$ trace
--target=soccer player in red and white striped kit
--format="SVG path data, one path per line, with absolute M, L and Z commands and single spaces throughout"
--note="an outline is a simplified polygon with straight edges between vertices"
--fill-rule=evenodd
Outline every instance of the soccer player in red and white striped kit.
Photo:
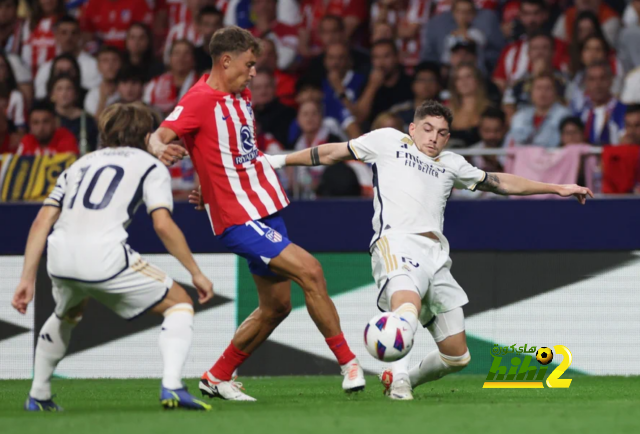
M 212 75 L 205 75 L 187 93 L 150 139 L 151 151 L 169 166 L 189 153 L 201 181 L 201 197 L 216 237 L 231 251 L 247 259 L 258 291 L 259 306 L 238 328 L 229 346 L 210 370 L 204 373 L 199 387 L 205 395 L 231 400 L 251 401 L 255 399 L 243 393 L 232 377 L 234 372 L 268 337 L 291 311 L 290 288 L 292 279 L 303 288 L 308 311 L 341 366 L 344 390 L 350 392 L 364 389 L 365 381 L 362 369 L 343 336 L 337 311 L 327 292 L 325 279 L 320 264 L 311 254 L 289 241 L 283 219 L 278 212 L 290 203 L 274 170 L 255 145 L 255 121 L 251 105 L 251 93 L 247 87 L 256 73 L 255 66 L 260 44 L 248 31 L 232 26 L 216 31 L 209 46 L 213 62 Z M 178 138 L 182 140 L 186 148 L 170 143 Z

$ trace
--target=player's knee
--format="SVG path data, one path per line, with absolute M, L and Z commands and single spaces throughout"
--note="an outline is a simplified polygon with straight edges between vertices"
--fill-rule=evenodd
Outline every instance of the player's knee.
M 174 282 L 166 298 L 170 303 L 171 306 L 178 304 L 188 304 L 193 306 L 193 300 L 182 286 Z
M 319 262 L 316 258 L 311 258 L 304 266 L 301 277 L 302 283 L 302 287 L 305 292 L 313 291 L 325 286 L 325 280 L 323 271 L 321 266 Z
M 273 303 L 267 308 L 260 307 L 264 316 L 268 322 L 277 323 L 281 322 L 291 313 L 292 306 L 289 298 L 288 300 L 284 300 Z

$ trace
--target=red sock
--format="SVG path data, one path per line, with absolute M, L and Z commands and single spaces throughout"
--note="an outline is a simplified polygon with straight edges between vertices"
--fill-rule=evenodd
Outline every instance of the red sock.
M 234 371 L 238 367 L 251 355 L 237 349 L 232 341 L 220 358 L 217 361 L 209 371 L 214 377 L 223 381 L 227 381 L 231 380 Z
M 352 352 L 349 347 L 346 341 L 342 332 L 340 334 L 329 338 L 325 339 L 329 347 L 336 357 L 340 365 L 344 365 L 353 360 L 356 356 Z

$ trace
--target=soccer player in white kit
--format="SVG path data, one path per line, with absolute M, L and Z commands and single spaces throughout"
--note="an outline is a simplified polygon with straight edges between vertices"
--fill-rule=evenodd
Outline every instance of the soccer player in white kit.
M 62 409 L 51 400 L 51 378 L 56 367 L 66 353 L 73 328 L 81 319 L 88 297 L 94 298 L 125 319 L 132 320 L 148 311 L 165 316 L 158 340 L 164 366 L 160 397 L 161 404 L 166 408 L 181 407 L 207 411 L 210 406 L 189 394 L 181 380 L 182 369 L 191 345 L 193 330 L 193 302 L 184 289 L 158 268 L 150 264 L 126 244 L 128 235 L 125 229 L 143 201 L 153 221 L 155 230 L 167 249 L 190 272 L 201 303 L 207 303 L 213 296 L 213 286 L 197 265 L 182 233 L 171 217 L 173 205 L 170 176 L 167 168 L 146 150 L 147 139 L 153 129 L 154 120 L 150 111 L 139 104 L 124 105 L 116 104 L 106 109 L 99 121 L 100 137 L 105 147 L 81 158 L 61 174 L 53 191 L 46 200 L 31 228 L 26 247 L 22 276 L 12 301 L 13 308 L 24 314 L 34 295 L 36 274 L 41 255 L 48 240 L 47 270 L 52 280 L 56 310 L 41 328 L 35 353 L 34 378 L 25 409 L 29 411 L 58 411 Z M 48 236 L 53 225 L 53 233 Z
M 283 156 L 267 156 L 273 167 L 330 165 L 345 160 L 355 159 L 372 164 L 375 188 L 373 227 L 375 234 L 370 245 L 373 275 L 379 290 L 377 304 L 381 310 L 394 312 L 409 323 L 414 333 L 420 323 L 429 330 L 438 347 L 418 365 L 409 370 L 409 356 L 395 362 L 380 376 L 390 399 L 413 400 L 412 388 L 461 370 L 471 361 L 467 347 L 462 306 L 468 303 L 468 297 L 450 273 L 449 243 L 443 233 L 444 209 L 453 188 L 486 191 L 504 195 L 556 194 L 563 197 L 574 196 L 584 205 L 587 196 L 594 197 L 589 189 L 576 185 L 559 185 L 537 182 L 506 173 L 487 173 L 471 165 L 462 156 L 444 150 L 450 135 L 452 115 L 449 109 L 434 101 L 427 101 L 417 108 L 408 135 L 390 128 L 376 130 L 348 142 L 327 144 Z

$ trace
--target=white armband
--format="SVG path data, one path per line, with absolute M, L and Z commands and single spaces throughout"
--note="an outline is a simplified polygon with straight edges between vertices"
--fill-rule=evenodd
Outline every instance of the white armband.
M 286 164 L 286 155 L 272 155 L 264 154 L 264 155 L 266 159 L 273 168 L 274 169 L 279 169 L 285 166 Z

